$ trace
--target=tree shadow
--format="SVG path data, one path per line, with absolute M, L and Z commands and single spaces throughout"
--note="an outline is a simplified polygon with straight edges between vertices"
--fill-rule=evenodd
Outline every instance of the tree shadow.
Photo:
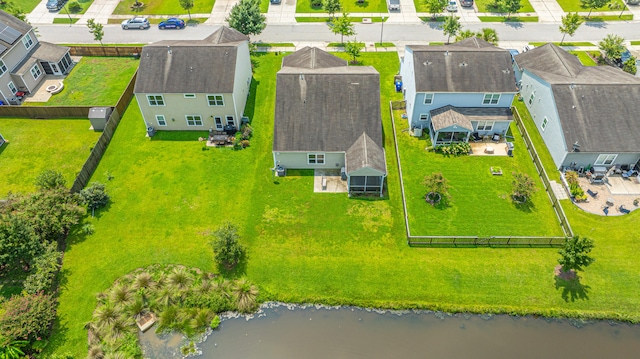
M 245 249 L 237 264 L 231 269 L 226 268 L 223 264 L 219 263 L 217 265 L 218 272 L 225 278 L 232 279 L 236 280 L 245 276 L 246 274 L 247 263 L 250 257 L 249 256 L 246 249 Z
M 555 286 L 556 290 L 562 289 L 561 298 L 566 302 L 574 302 L 577 300 L 589 300 L 588 294 L 591 288 L 590 286 L 581 284 L 579 278 L 580 277 L 570 280 L 566 280 L 556 276 L 554 278 L 555 282 Z
M 600 21 L 592 21 L 586 20 L 586 21 L 584 24 L 584 25 L 590 27 L 603 29 L 608 27 L 607 26 L 606 22 Z
M 533 212 L 535 208 L 535 204 L 530 200 L 528 200 L 523 203 L 518 203 L 512 200 L 512 202 L 515 208 L 520 211 L 523 212 L 529 213 Z
M 520 29 L 524 27 L 523 22 L 517 21 L 505 21 L 504 23 L 505 25 L 514 29 Z
M 361 8 L 365 8 L 369 5 L 369 1 L 365 1 L 359 0 L 356 3 L 356 7 Z

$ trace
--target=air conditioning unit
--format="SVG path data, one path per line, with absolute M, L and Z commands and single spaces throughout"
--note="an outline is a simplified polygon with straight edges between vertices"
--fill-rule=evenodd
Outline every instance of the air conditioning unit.
M 412 135 L 415 137 L 421 137 L 422 135 L 423 129 L 421 128 L 413 128 L 412 131 Z

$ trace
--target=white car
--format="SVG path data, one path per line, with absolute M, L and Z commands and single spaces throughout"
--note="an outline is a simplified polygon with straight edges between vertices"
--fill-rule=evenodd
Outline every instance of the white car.
M 457 6 L 457 2 L 452 0 L 453 1 L 449 1 L 448 6 L 447 4 L 446 10 L 450 12 L 457 12 L 458 8 Z
M 142 17 L 135 17 L 130 19 L 124 20 L 121 24 L 122 29 L 128 30 L 129 29 L 147 29 L 151 26 L 149 22 L 146 18 Z

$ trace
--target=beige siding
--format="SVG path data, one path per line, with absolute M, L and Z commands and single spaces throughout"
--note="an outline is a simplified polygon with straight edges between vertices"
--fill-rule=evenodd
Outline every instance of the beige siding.
M 16 66 L 20 63 L 37 44 L 39 41 L 32 30 L 28 33 L 33 41 L 33 44 L 28 51 L 23 44 L 21 39 L 16 40 L 13 47 L 9 49 L 3 54 L 2 59 L 8 70 L 0 78 L 0 92 L 4 98 L 0 98 L 6 104 L 8 98 L 13 97 L 11 92 L 8 87 L 8 83 L 13 80 L 10 73 L 16 70 Z M 16 87 L 20 87 L 18 81 L 13 81 Z
M 298 169 L 340 169 L 345 166 L 344 152 L 324 152 L 325 156 L 325 164 L 323 165 L 308 164 L 307 152 L 274 152 L 274 159 L 276 164 L 285 168 Z M 311 153 L 321 153 L 319 152 L 308 152 Z
M 237 59 L 235 75 L 233 96 L 234 100 L 236 117 L 236 125 L 239 126 L 242 117 L 244 113 L 244 110 L 249 92 L 252 76 L 252 72 L 248 42 L 244 42 L 238 46 L 237 53 Z

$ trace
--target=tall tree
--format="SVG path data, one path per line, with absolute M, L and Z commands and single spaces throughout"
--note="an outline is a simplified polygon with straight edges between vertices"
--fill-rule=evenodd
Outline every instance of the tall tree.
M 620 36 L 612 34 L 608 34 L 605 38 L 598 43 L 598 47 L 604 54 L 607 59 L 611 61 L 615 61 L 619 59 L 624 51 L 624 39 Z
M 447 41 L 448 44 L 451 36 L 456 36 L 463 26 L 461 25 L 458 17 L 450 16 L 445 19 L 445 20 L 442 26 L 442 27 L 444 34 L 448 36 Z
M 7 265 L 9 269 L 19 268 L 21 264 L 30 265 L 34 258 L 41 254 L 45 250 L 45 246 L 28 221 L 29 220 L 11 213 L 0 219 L 0 263 Z
M 448 2 L 447 0 L 425 0 L 425 4 L 427 5 L 428 12 L 431 14 L 432 20 L 436 20 L 438 14 L 443 12 Z
M 352 64 L 356 64 L 358 63 L 357 59 L 359 58 L 361 50 L 362 45 L 357 42 L 357 40 L 355 41 L 348 41 L 345 45 L 345 52 L 351 56 L 352 58 Z
M 341 34 L 341 43 L 344 44 L 344 36 L 352 36 L 357 35 L 355 31 L 354 26 L 349 18 L 349 14 L 343 11 L 341 17 L 335 18 L 333 22 L 331 27 L 331 31 L 335 34 Z
M 92 18 L 87 20 L 87 27 L 89 28 L 89 32 L 94 35 L 94 40 L 100 42 L 101 46 L 103 46 L 102 40 L 104 35 L 104 32 L 103 25 L 94 21 L 96 20 Z
M 502 7 L 507 13 L 507 19 L 512 13 L 516 13 L 522 8 L 521 1 L 521 0 L 502 0 Z
M 633 75 L 637 74 L 637 68 L 636 63 L 637 59 L 635 56 L 631 56 L 628 60 L 623 63 L 623 71 L 627 72 Z
M 459 41 L 461 41 L 465 39 L 471 38 L 476 36 L 476 33 L 469 29 L 466 29 L 462 30 L 457 34 L 455 38 L 456 42 Z
M 587 17 L 588 20 L 593 9 L 595 9 L 604 7 L 612 0 L 580 0 L 581 6 L 581 7 L 590 9 L 589 10 Z
M 483 28 L 475 35 L 479 38 L 495 45 L 497 45 L 499 40 L 498 35 L 496 30 L 492 28 Z
M 562 267 L 563 271 L 567 272 L 571 270 L 578 271 L 583 270 L 583 268 L 588 266 L 596 260 L 588 255 L 594 247 L 594 242 L 592 239 L 584 237 L 574 236 L 574 237 L 566 239 L 564 246 L 558 252 L 561 257 L 558 262 Z
M 562 45 L 564 39 L 567 34 L 572 37 L 580 26 L 580 25 L 584 23 L 584 19 L 577 13 L 572 13 L 568 12 L 567 15 L 562 17 L 562 25 L 558 28 L 563 35 L 560 45 Z
M 214 256 L 217 263 L 224 266 L 228 269 L 233 268 L 239 261 L 244 252 L 244 248 L 239 242 L 240 237 L 238 233 L 237 227 L 229 222 L 226 222 L 213 233 L 213 239 L 210 243 L 214 252 Z
M 323 0 L 323 6 L 324 10 L 328 13 L 330 17 L 331 22 L 334 18 L 335 13 L 341 10 L 341 5 L 340 0 Z
M 179 0 L 179 3 L 181 7 L 185 10 L 187 10 L 189 15 L 189 19 L 191 20 L 191 16 L 190 11 L 194 6 L 194 0 Z
M 266 17 L 260 13 L 259 2 L 261 0 L 240 0 L 240 2 L 233 6 L 228 17 L 225 19 L 229 24 L 230 27 L 248 36 L 260 34 L 266 26 Z

